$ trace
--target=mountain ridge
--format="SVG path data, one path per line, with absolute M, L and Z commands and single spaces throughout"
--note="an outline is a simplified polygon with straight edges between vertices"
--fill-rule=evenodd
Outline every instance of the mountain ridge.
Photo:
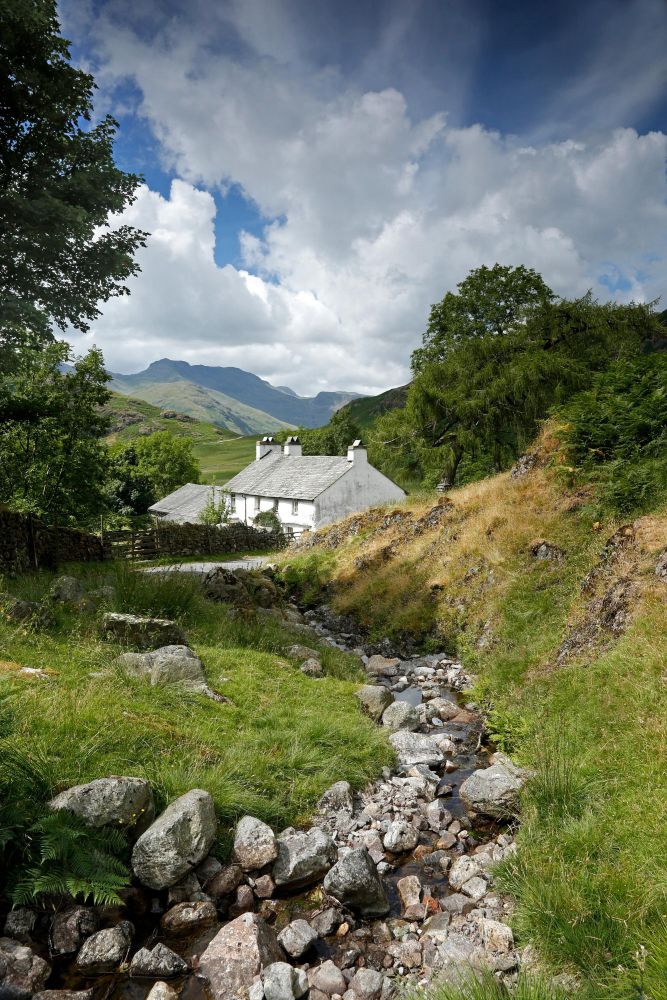
M 111 373 L 113 390 L 125 395 L 132 396 L 165 406 L 173 406 L 190 415 L 238 430 L 240 421 L 246 434 L 293 426 L 316 427 L 326 424 L 336 410 L 352 400 L 360 398 L 360 394 L 342 391 L 322 391 L 311 397 L 302 397 L 286 386 L 276 387 L 258 376 L 237 367 L 191 365 L 187 362 L 164 358 L 152 362 L 145 370 L 131 374 Z M 235 414 L 234 402 L 244 408 L 242 412 Z M 179 386 L 178 392 L 169 387 Z

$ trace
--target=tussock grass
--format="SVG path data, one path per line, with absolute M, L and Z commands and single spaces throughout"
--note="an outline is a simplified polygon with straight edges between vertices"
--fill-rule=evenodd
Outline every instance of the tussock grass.
M 318 681 L 306 677 L 283 654 L 292 642 L 313 642 L 269 617 L 237 611 L 205 601 L 189 576 L 136 574 L 139 584 L 122 568 L 100 567 L 82 572 L 91 584 L 116 586 L 116 607 L 139 612 L 178 614 L 184 621 L 189 641 L 204 663 L 209 683 L 232 701 L 228 706 L 172 687 L 151 687 L 146 681 L 128 677 L 111 663 L 122 649 L 98 638 L 99 612 L 59 609 L 57 627 L 46 632 L 0 623 L 0 655 L 20 664 L 52 670 L 53 681 L 30 681 L 0 672 L 0 729 L 3 751 L 34 762 L 36 794 L 45 799 L 68 786 L 112 773 L 145 776 L 155 787 L 160 805 L 193 787 L 203 787 L 213 794 L 225 833 L 242 813 L 251 812 L 278 829 L 306 818 L 320 794 L 334 781 L 346 778 L 359 788 L 376 775 L 392 756 L 386 737 L 361 714 L 354 693 L 362 676 L 356 658 L 326 647 L 321 651 L 326 676 Z M 35 574 L 29 579 L 12 581 L 13 590 L 44 596 L 52 584 L 51 574 Z
M 489 972 L 480 972 L 476 973 L 471 972 L 457 983 L 449 984 L 444 983 L 433 987 L 425 994 L 427 1000 L 570 1000 L 572 994 L 551 983 L 547 978 L 535 975 L 521 974 L 515 986 L 511 988 L 505 985 Z

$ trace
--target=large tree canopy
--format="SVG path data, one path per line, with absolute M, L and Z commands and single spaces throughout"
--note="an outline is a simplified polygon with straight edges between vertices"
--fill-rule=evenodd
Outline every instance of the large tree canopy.
M 505 335 L 525 321 L 534 310 L 545 306 L 554 299 L 554 294 L 535 270 L 523 266 L 513 267 L 496 264 L 491 268 L 482 266 L 474 270 L 457 286 L 459 292 L 448 292 L 440 302 L 432 306 L 422 346 L 413 352 L 412 359 L 413 372 L 418 373 L 429 363 L 444 361 L 447 354 L 470 339 Z
M 0 371 L 13 365 L 15 347 L 27 344 L 38 345 L 51 339 L 51 325 L 85 330 L 99 313 L 97 302 L 128 292 L 124 282 L 139 269 L 132 257 L 147 235 L 129 226 L 109 226 L 109 216 L 122 211 L 133 199 L 140 177 L 117 169 L 111 152 L 117 124 L 110 116 L 91 126 L 94 78 L 70 65 L 68 42 L 60 36 L 55 0 L 0 0 Z

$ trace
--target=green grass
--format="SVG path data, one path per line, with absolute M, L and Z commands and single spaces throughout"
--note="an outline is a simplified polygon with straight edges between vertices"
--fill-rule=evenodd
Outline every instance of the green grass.
M 360 713 L 354 692 L 362 678 L 357 661 L 337 650 L 322 648 L 322 660 L 327 676 L 321 680 L 308 679 L 282 653 L 291 642 L 311 642 L 268 617 L 236 612 L 187 593 L 180 615 L 193 648 L 203 660 L 210 685 L 231 699 L 229 706 L 171 687 L 151 687 L 146 682 L 126 676 L 111 664 L 121 648 L 98 638 L 98 613 L 57 610 L 58 626 L 45 633 L 0 624 L 0 646 L 3 660 L 49 670 L 52 680 L 39 682 L 19 677 L 8 663 L 0 670 L 0 732 L 6 747 L 46 762 L 45 790 L 50 795 L 67 786 L 112 773 L 145 776 L 153 783 L 161 804 L 195 786 L 211 791 L 221 819 L 223 840 L 236 819 L 248 811 L 279 829 L 306 817 L 324 788 L 344 777 L 360 788 L 392 758 L 385 736 Z M 36 599 L 47 592 L 52 579 L 46 572 L 12 580 L 12 592 Z M 164 606 L 164 584 L 149 577 L 140 586 L 143 608 Z M 79 571 L 90 587 L 114 583 L 113 569 L 88 567 Z M 121 569 L 121 589 L 112 603 L 130 607 L 128 588 Z M 156 589 L 152 603 L 146 599 L 145 587 Z
M 202 420 L 183 421 L 161 417 L 162 408 L 144 400 L 126 397 L 114 392 L 105 408 L 112 420 L 112 428 L 125 417 L 130 416 L 138 419 L 124 427 L 112 431 L 107 438 L 108 442 L 131 441 L 140 436 L 157 431 L 166 431 L 175 436 L 189 438 L 193 443 L 193 452 L 200 465 L 202 482 L 219 485 L 224 483 L 254 459 L 256 435 L 240 436 L 236 432 Z
M 572 994 L 549 982 L 548 978 L 521 973 L 515 986 L 510 989 L 489 972 L 479 972 L 475 975 L 471 972 L 468 976 L 464 976 L 460 982 L 453 984 L 439 984 L 428 990 L 424 996 L 429 1000 L 570 1000 Z

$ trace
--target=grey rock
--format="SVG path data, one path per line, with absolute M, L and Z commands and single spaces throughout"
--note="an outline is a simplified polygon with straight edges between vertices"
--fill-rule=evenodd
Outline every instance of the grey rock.
M 76 965 L 81 972 L 88 974 L 100 974 L 113 972 L 124 962 L 131 946 L 134 933 L 133 925 L 128 921 L 123 921 L 112 928 L 105 928 L 93 934 L 85 941 L 76 958 Z
M 306 974 L 303 970 L 294 968 L 286 962 L 275 962 L 265 968 L 262 972 L 262 980 L 265 1000 L 297 1000 L 308 992 L 308 982 Z
M 261 820 L 251 816 L 243 816 L 237 824 L 234 839 L 233 854 L 234 860 L 240 865 L 244 871 L 252 871 L 262 868 L 276 859 L 278 852 L 278 848 L 274 834 L 271 828 Z
M 217 922 L 217 911 L 215 905 L 210 901 L 196 901 L 194 902 L 181 902 L 172 907 L 161 917 L 160 928 L 167 935 L 176 937 L 190 934 L 212 925 Z
M 437 941 L 445 940 L 449 932 L 448 928 L 451 920 L 451 914 L 447 911 L 435 914 L 426 920 L 422 929 L 422 938 L 427 937 Z
M 38 602 L 24 600 L 5 593 L 0 593 L 0 611 L 4 617 L 11 622 L 25 622 L 34 627 L 46 629 L 52 627 L 55 623 L 54 617 L 50 611 Z
M 264 967 L 284 959 L 273 929 L 255 914 L 247 913 L 224 925 L 214 937 L 200 957 L 198 965 L 198 974 L 208 980 L 213 1000 L 235 1000 L 249 989 Z
M 441 763 L 443 759 L 443 754 L 438 748 L 435 742 L 436 737 L 415 733 L 405 730 L 399 730 L 389 737 L 398 757 L 399 764 L 406 768 L 416 764 L 436 765 Z
M 202 891 L 201 885 L 197 877 L 194 872 L 189 872 L 185 877 L 175 884 L 169 887 L 167 897 L 167 905 L 172 906 L 179 903 L 186 902 L 206 901 L 210 899 L 209 895 Z
M 310 657 L 301 664 L 300 671 L 306 676 L 313 678 L 320 678 L 324 676 L 324 670 L 320 660 L 312 657 Z
M 384 888 L 376 867 L 366 848 L 362 847 L 352 850 L 337 862 L 324 879 L 324 891 L 364 916 L 384 916 L 389 910 L 389 905 Z
M 313 827 L 307 831 L 298 831 L 291 829 L 284 831 L 277 840 L 278 852 L 273 868 L 273 877 L 277 886 L 295 888 L 306 886 L 322 877 L 335 861 L 337 853 L 336 847 L 331 837 L 323 830 L 318 827 Z
M 141 649 L 158 649 L 171 644 L 180 645 L 187 645 L 187 639 L 183 631 L 177 623 L 171 620 L 108 612 L 103 615 L 101 626 L 102 637 Z
M 229 915 L 233 918 L 245 913 L 253 911 L 255 906 L 255 897 L 252 889 L 249 885 L 243 884 L 238 887 L 234 903 L 229 907 Z
M 301 661 L 304 661 L 312 658 L 318 660 L 321 654 L 316 650 L 303 644 L 295 644 L 286 649 L 285 654 L 288 658 Z
M 382 724 L 392 732 L 396 732 L 399 730 L 407 730 L 414 731 L 419 727 L 420 723 L 419 714 L 416 708 L 405 701 L 396 701 L 387 707 L 382 716 Z
M 401 853 L 413 850 L 417 846 L 418 840 L 418 834 L 415 828 L 411 824 L 404 820 L 393 820 L 389 825 L 383 841 L 385 849 L 394 853 Z
M 449 872 L 448 879 L 450 885 L 455 891 L 460 891 L 465 883 L 483 872 L 483 866 L 479 858 L 473 855 L 463 855 L 453 861 Z
M 459 714 L 460 708 L 456 703 L 444 697 L 438 697 L 428 701 L 429 710 L 444 722 L 449 721 Z
M 162 943 L 156 943 L 152 949 L 143 947 L 133 956 L 129 971 L 131 977 L 158 978 L 173 978 L 183 975 L 188 969 L 188 964 L 177 954 Z
M 51 967 L 40 957 L 33 952 L 30 947 L 7 937 L 0 937 L 0 997 L 4 1000 L 26 1000 L 37 991 L 42 990 L 51 971 Z
M 399 673 L 400 659 L 396 658 L 388 658 L 377 654 L 370 657 L 366 666 L 366 670 L 369 676 L 375 676 L 394 677 Z
M 33 994 L 32 1000 L 94 1000 L 95 990 L 91 988 L 86 990 L 73 990 L 63 989 L 43 990 Z
M 24 907 L 20 907 L 9 912 L 6 918 L 4 926 L 4 934 L 9 937 L 19 941 L 25 944 L 29 942 L 37 920 L 37 914 L 32 910 Z
M 353 792 L 352 787 L 349 782 L 343 780 L 337 782 L 328 788 L 321 797 L 318 803 L 318 810 L 325 812 L 337 812 L 342 809 L 349 812 L 353 812 Z
M 179 992 L 166 982 L 159 981 L 154 984 L 147 997 L 146 1000 L 178 1000 Z
M 130 675 L 145 678 L 154 686 L 177 684 L 186 689 L 221 700 L 208 686 L 202 662 L 187 645 L 169 645 L 156 650 L 142 653 L 132 652 L 123 653 L 113 661 L 115 665 Z
M 518 811 L 520 792 L 531 773 L 515 766 L 506 755 L 498 753 L 492 758 L 493 762 L 490 767 L 473 772 L 460 786 L 460 795 L 470 814 L 487 816 L 498 819 L 507 818 Z
M 99 919 L 94 907 L 75 906 L 54 915 L 50 931 L 50 950 L 53 955 L 73 954 L 78 951 L 85 940 L 98 930 Z
M 311 989 L 319 990 L 328 996 L 332 996 L 336 994 L 342 996 L 347 989 L 347 983 L 340 969 L 331 960 L 327 960 L 317 967 L 313 969 L 309 970 L 308 978 Z
M 393 701 L 393 695 L 387 688 L 376 685 L 365 685 L 355 692 L 363 711 L 372 719 L 377 722 L 380 720 L 385 710 Z
M 278 940 L 287 954 L 293 958 L 299 958 L 309 950 L 318 938 L 318 934 L 305 919 L 298 919 L 293 921 L 282 930 L 278 936 Z
M 121 826 L 129 830 L 145 829 L 154 817 L 154 801 L 149 783 L 142 778 L 126 776 L 110 776 L 96 779 L 86 784 L 74 786 L 60 793 L 49 804 L 50 808 L 56 810 L 64 809 L 75 814 L 88 825 L 96 828 L 111 825 L 116 827 Z
M 350 988 L 359 1000 L 379 1000 L 381 995 L 385 978 L 383 974 L 373 969 L 363 967 L 358 969 L 350 982 Z
M 488 886 L 485 880 L 479 876 L 475 876 L 462 885 L 461 892 L 478 902 L 485 896 L 488 890 Z
M 221 871 L 207 884 L 206 888 L 208 893 L 213 899 L 218 900 L 230 895 L 236 890 L 243 880 L 243 871 L 239 865 L 227 865 L 222 867 Z
M 206 857 L 216 837 L 217 823 L 213 801 L 209 793 L 199 789 L 193 789 L 171 803 L 137 841 L 132 852 L 132 868 L 139 881 L 153 889 L 161 889 L 173 885 Z
M 403 910 L 403 916 L 407 919 L 422 919 L 424 915 L 424 906 L 421 901 L 422 887 L 418 877 L 415 875 L 408 875 L 398 880 L 397 887 Z
M 342 917 L 339 911 L 333 907 L 329 907 L 318 913 L 313 916 L 310 921 L 310 925 L 320 937 L 325 937 L 329 936 L 335 932 L 342 922 Z
M 270 899 L 274 894 L 276 886 L 274 881 L 271 875 L 265 874 L 256 879 L 253 889 L 255 896 L 260 899 Z
M 76 604 L 83 596 L 83 588 L 80 582 L 76 577 L 69 575 L 65 575 L 58 578 L 54 583 L 51 589 L 50 594 L 51 600 L 58 603 L 69 603 Z
M 494 919 L 484 918 L 480 924 L 480 930 L 486 948 L 496 952 L 505 953 L 512 951 L 514 947 L 514 940 L 512 931 L 510 927 L 503 923 Z

